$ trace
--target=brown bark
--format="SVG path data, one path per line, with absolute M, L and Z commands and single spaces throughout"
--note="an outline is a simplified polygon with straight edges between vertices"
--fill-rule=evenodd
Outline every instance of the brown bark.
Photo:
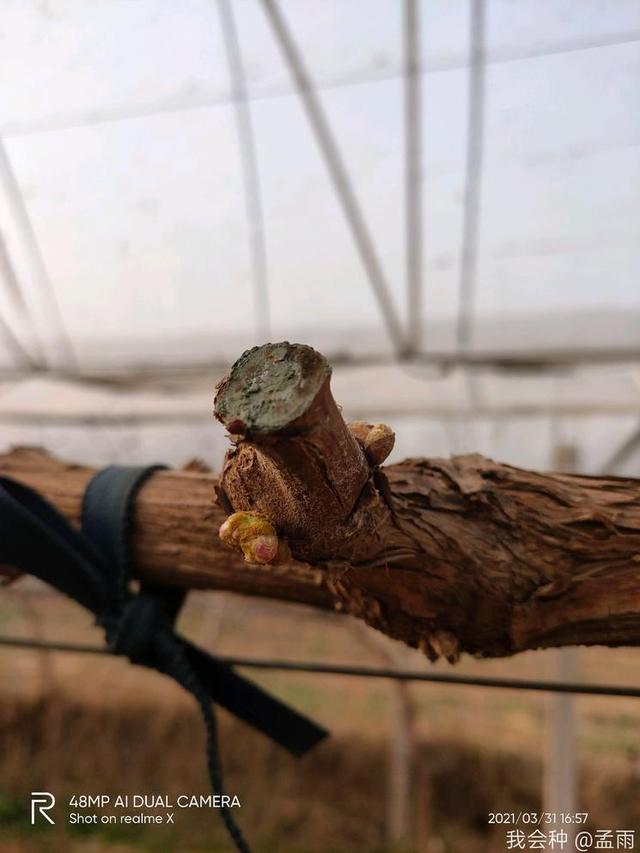
M 144 485 L 136 502 L 133 525 L 134 558 L 138 577 L 163 584 L 194 588 L 213 588 L 307 604 L 332 609 L 333 601 L 322 579 L 320 570 L 298 564 L 276 568 L 247 565 L 240 556 L 222 545 L 216 534 L 227 513 L 216 503 L 217 476 L 186 470 L 158 471 Z M 82 497 L 88 481 L 96 472 L 95 468 L 60 461 L 35 448 L 17 448 L 0 456 L 0 475 L 11 477 L 37 490 L 63 513 L 72 524 L 79 526 Z
M 490 656 L 508 655 L 525 649 L 573 644 L 635 645 L 640 643 L 640 481 L 622 478 L 533 473 L 475 456 L 411 460 L 383 468 L 372 467 L 359 444 L 347 428 L 330 393 L 328 364 L 309 347 L 269 344 L 243 355 L 219 390 L 215 410 L 234 438 L 219 483 L 213 475 L 187 471 L 157 472 L 141 491 L 136 508 L 134 543 L 139 575 L 166 583 L 216 588 L 341 609 L 425 652 L 454 660 L 461 651 Z M 284 566 L 251 566 L 219 543 L 216 531 L 227 513 L 213 502 L 217 485 L 234 509 L 263 513 L 287 540 L 295 560 Z M 0 472 L 37 488 L 74 522 L 78 520 L 81 496 L 92 469 L 62 463 L 33 451 L 18 450 L 0 457 Z

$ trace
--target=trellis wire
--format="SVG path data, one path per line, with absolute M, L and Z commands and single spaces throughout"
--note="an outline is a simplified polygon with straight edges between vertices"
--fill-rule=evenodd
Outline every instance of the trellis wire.
M 640 698 L 640 688 L 626 686 L 497 677 L 487 677 L 420 672 L 420 671 L 358 665 L 335 664 L 324 662 L 311 662 L 256 658 L 243 656 L 216 655 L 217 659 L 228 665 L 255 669 L 384 679 L 445 684 L 456 686 L 472 686 L 496 689 L 506 689 L 614 697 Z M 1 636 L 0 646 L 44 651 L 86 654 L 111 655 L 107 649 L 96 645 L 43 641 L 6 636 Z

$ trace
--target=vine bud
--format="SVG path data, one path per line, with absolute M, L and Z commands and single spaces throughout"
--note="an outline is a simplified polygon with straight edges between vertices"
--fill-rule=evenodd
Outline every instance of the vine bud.
M 268 520 L 262 516 L 254 513 L 242 511 L 231 514 L 220 527 L 219 536 L 224 543 L 241 548 L 247 562 L 251 563 L 266 564 L 274 562 L 279 553 L 279 542 L 277 534 L 274 528 Z

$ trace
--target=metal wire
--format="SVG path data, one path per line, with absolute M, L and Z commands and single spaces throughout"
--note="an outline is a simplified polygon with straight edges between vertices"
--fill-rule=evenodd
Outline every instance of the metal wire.
M 511 404 L 480 404 L 473 407 L 454 404 L 439 404 L 421 400 L 414 403 L 398 405 L 378 401 L 348 406 L 349 418 L 357 420 L 369 420 L 373 417 L 394 419 L 419 417 L 446 422 L 465 422 L 477 418 L 494 419 L 504 418 L 523 419 L 545 416 L 556 417 L 589 418 L 600 416 L 636 416 L 638 411 L 638 405 L 632 401 L 617 404 L 573 403 L 528 402 Z M 80 426 L 87 428 L 100 427 L 114 429 L 155 425 L 202 426 L 211 424 L 211 414 L 202 407 L 186 407 L 173 411 L 166 409 L 159 411 L 91 411 L 86 410 L 52 413 L 44 411 L 9 409 L 6 401 L 0 409 L 0 424 L 61 427 Z M 609 463 L 613 466 L 606 471 L 612 475 L 617 468 L 640 443 L 640 434 L 636 433 L 631 447 L 625 451 L 622 460 L 616 455 Z M 117 445 L 112 445 L 113 452 L 117 452 Z
M 13 352 L 17 364 L 32 370 L 42 368 L 44 364 L 42 353 L 39 343 L 35 340 L 35 331 L 28 307 L 19 281 L 12 263 L 4 236 L 0 232 L 0 278 L 9 301 L 18 315 L 25 324 L 30 327 L 33 338 L 32 342 L 37 348 L 38 352 L 35 358 L 22 343 L 6 317 L 0 316 L 0 328 L 8 345 Z
M 484 677 L 402 670 L 391 668 L 294 661 L 237 656 L 217 655 L 218 659 L 227 665 L 257 669 L 384 679 L 445 684 L 456 686 L 473 686 L 491 688 L 601 696 L 640 698 L 640 688 L 626 686 L 494 677 Z M 111 654 L 106 648 L 92 645 L 33 640 L 5 636 L 0 638 L 0 646 L 57 652 L 107 655 Z
M 275 36 L 292 75 L 323 157 L 366 273 L 382 314 L 390 338 L 397 354 L 403 355 L 406 349 L 405 334 L 397 315 L 396 309 L 390 294 L 389 286 L 352 185 L 348 172 L 319 99 L 294 40 L 276 0 L 261 0 Z
M 465 351 L 471 343 L 477 272 L 477 248 L 480 212 L 480 187 L 483 153 L 484 131 L 484 102 L 485 80 L 484 40 L 485 18 L 484 0 L 471 0 L 469 85 L 467 117 L 467 140 L 465 178 L 465 202 L 463 216 L 459 288 L 459 304 L 456 337 L 459 350 Z
M 477 271 L 478 239 L 480 220 L 481 179 L 484 143 L 485 57 L 485 0 L 471 0 L 470 11 L 470 35 L 469 48 L 470 52 L 466 141 L 465 189 L 461 246 L 458 313 L 456 327 L 456 341 L 458 352 L 467 352 L 470 346 L 474 330 Z M 481 403 L 475 373 L 466 369 L 463 376 L 471 409 L 477 411 Z M 467 439 L 471 445 L 475 443 L 472 436 L 473 424 L 469 424 L 470 430 Z
M 5 139 L 137 119 L 149 116 L 177 113 L 197 109 L 205 109 L 232 102 L 232 97 L 225 95 L 211 95 L 200 97 L 185 98 L 176 96 L 145 103 L 102 108 L 89 112 L 76 112 L 54 115 L 47 115 L 40 118 L 0 123 L 0 135 Z M 486 64 L 496 65 L 595 49 L 628 45 L 640 42 L 640 30 L 631 30 L 604 36 L 585 36 L 575 39 L 534 44 L 530 48 L 520 49 L 501 48 L 493 50 L 486 58 Z M 331 90 L 383 81 L 400 79 L 403 74 L 396 71 L 372 73 L 365 73 L 345 75 L 317 86 L 318 91 Z M 457 59 L 446 59 L 437 61 L 425 61 L 421 73 L 428 74 L 465 68 L 468 62 Z M 275 86 L 270 89 L 253 94 L 251 100 L 268 100 L 290 96 L 290 87 Z
M 4 316 L 0 312 L 0 335 L 4 340 L 8 348 L 12 353 L 17 364 L 22 366 L 27 369 L 37 368 L 37 363 L 33 361 L 30 355 L 24 347 L 14 332 L 11 326 Z
M 512 372 L 534 371 L 549 372 L 565 371 L 585 365 L 637 365 L 640 360 L 640 347 L 622 345 L 618 347 L 527 349 L 487 349 L 466 352 L 452 351 L 415 352 L 405 364 L 418 367 L 432 367 L 444 371 L 457 367 Z M 0 381 L 17 380 L 39 374 L 49 378 L 73 381 L 89 381 L 112 388 L 125 386 L 130 389 L 142 386 L 146 383 L 180 379 L 184 381 L 228 372 L 232 362 L 212 353 L 210 359 L 170 364 L 123 366 L 105 364 L 94 366 L 79 365 L 75 368 L 55 368 L 27 370 L 0 365 Z M 394 358 L 386 352 L 369 352 L 361 354 L 335 348 L 324 353 L 333 366 L 357 368 L 389 365 L 394 363 Z M 602 411 L 627 412 L 637 414 L 637 401 L 633 400 L 624 404 L 603 405 Z
M 615 473 L 640 446 L 640 426 L 637 426 L 631 434 L 611 455 L 601 466 L 601 472 Z
M 42 298 L 46 304 L 47 315 L 54 328 L 55 338 L 66 366 L 76 366 L 76 360 L 72 344 L 65 327 L 54 290 L 24 198 L 3 141 L 0 136 L 0 180 L 12 209 L 14 220 L 20 230 L 21 238 L 29 257 L 30 264 Z
M 232 4 L 227 0 L 218 0 L 219 17 L 224 40 L 236 120 L 244 186 L 245 205 L 251 261 L 255 306 L 257 340 L 268 340 L 270 336 L 268 272 L 265 238 L 265 229 L 255 137 L 251 115 L 245 72 Z
M 407 292 L 408 324 L 407 339 L 409 352 L 415 352 L 420 349 L 422 340 L 422 303 L 423 299 L 422 276 L 422 136 L 420 36 L 420 25 L 419 6 L 417 0 L 405 0 L 404 9 L 405 95 L 405 184 Z

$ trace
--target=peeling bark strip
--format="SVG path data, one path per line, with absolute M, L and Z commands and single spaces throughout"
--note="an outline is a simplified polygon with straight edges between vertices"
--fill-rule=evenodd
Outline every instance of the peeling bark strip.
M 143 486 L 136 504 L 133 534 L 138 575 L 148 580 L 181 586 L 213 588 L 343 610 L 425 652 L 455 660 L 461 651 L 488 656 L 508 655 L 529 648 L 575 644 L 640 645 L 640 480 L 532 473 L 476 456 L 411 460 L 384 468 L 376 467 L 393 440 L 384 428 L 372 433 L 367 424 L 346 425 L 329 389 L 330 369 L 325 359 L 307 346 L 279 344 L 252 349 L 239 360 L 218 390 L 215 413 L 231 433 L 233 442 L 221 478 L 199 471 L 159 471 Z M 37 450 L 19 449 L 0 456 L 0 473 L 22 481 L 40 492 L 77 525 L 83 491 L 95 469 L 58 461 Z M 287 541 L 295 560 L 251 566 L 217 539 L 219 528 L 231 511 L 252 511 L 267 518 Z M 215 491 L 219 489 L 225 508 L 215 503 Z

